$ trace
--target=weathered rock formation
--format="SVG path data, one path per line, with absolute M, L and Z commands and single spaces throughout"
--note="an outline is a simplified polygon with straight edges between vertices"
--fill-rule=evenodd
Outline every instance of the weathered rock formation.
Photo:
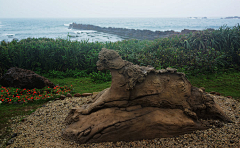
M 52 88 L 55 86 L 51 81 L 44 77 L 39 75 L 34 72 L 30 70 L 23 69 L 15 67 L 11 68 L 10 68 L 3 76 L 0 80 L 0 85 L 4 86 L 5 87 L 9 87 L 22 88 L 31 89 L 36 88 L 40 89 L 46 87 L 44 86 L 48 86 Z
M 76 141 L 79 143 L 86 143 L 110 141 L 128 141 L 144 139 L 149 139 L 174 136 L 190 132 L 196 130 L 206 129 L 207 127 L 206 123 L 199 119 L 215 119 L 227 122 L 231 120 L 221 111 L 218 105 L 214 102 L 213 98 L 201 89 L 192 86 L 183 73 L 179 73 L 176 69 L 171 68 L 156 70 L 150 66 L 147 67 L 135 65 L 133 63 L 123 60 L 115 50 L 103 49 L 99 54 L 99 61 L 97 62 L 98 70 L 110 69 L 112 76 L 112 83 L 110 88 L 104 90 L 94 97 L 92 103 L 85 106 L 73 108 L 70 112 L 65 121 L 68 126 L 63 132 L 63 138 Z
M 73 23 L 69 25 L 69 29 L 74 29 L 89 30 L 93 30 L 95 31 L 107 33 L 117 35 L 123 38 L 124 39 L 132 39 L 149 40 L 153 40 L 159 38 L 168 37 L 172 35 L 185 34 L 192 32 L 196 32 L 198 30 L 193 30 L 185 29 L 180 32 L 176 32 L 172 30 L 168 31 L 157 31 L 133 29 L 120 28 L 106 27 L 102 27 L 86 24 L 79 24 Z

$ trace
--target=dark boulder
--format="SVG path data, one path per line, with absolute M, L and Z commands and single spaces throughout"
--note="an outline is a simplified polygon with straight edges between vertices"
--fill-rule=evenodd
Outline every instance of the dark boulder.
M 52 88 L 55 86 L 51 81 L 44 77 L 39 75 L 34 72 L 30 70 L 23 69 L 15 67 L 11 68 L 10 68 L 3 76 L 0 80 L 0 85 L 4 86 L 5 87 L 25 88 L 28 89 L 38 88 L 39 89 L 43 88 L 47 86 Z

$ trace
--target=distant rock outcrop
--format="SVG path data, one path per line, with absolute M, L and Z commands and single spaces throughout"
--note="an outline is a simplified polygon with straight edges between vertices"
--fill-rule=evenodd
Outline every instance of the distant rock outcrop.
M 235 16 L 231 17 L 225 17 L 225 19 L 240 19 L 240 17 L 238 16 Z
M 201 89 L 192 86 L 183 73 L 179 73 L 176 69 L 171 68 L 156 70 L 152 67 L 139 66 L 127 61 L 123 60 L 115 50 L 103 49 L 99 54 L 99 59 L 97 63 L 98 70 L 102 70 L 107 69 L 111 71 L 112 77 L 112 83 L 110 88 L 106 89 L 94 96 L 92 103 L 88 104 L 85 106 L 73 108 L 67 117 L 65 121 L 68 126 L 63 132 L 63 138 L 70 140 L 74 140 L 80 143 L 86 143 L 112 141 L 112 142 L 121 141 L 128 141 L 166 137 L 170 137 L 190 132 L 197 130 L 206 129 L 208 124 L 198 119 L 215 119 L 227 122 L 231 120 L 221 111 L 218 105 L 214 102 L 213 98 Z
M 39 75 L 32 71 L 15 67 L 11 68 L 10 68 L 3 76 L 0 80 L 0 85 L 4 86 L 5 87 L 9 87 L 22 88 L 31 89 L 36 88 L 40 89 L 46 87 L 44 86 L 48 86 L 52 88 L 55 86 L 51 81 L 44 77 Z
M 196 32 L 198 30 L 193 30 L 185 29 L 181 32 L 176 32 L 172 30 L 170 31 L 157 31 L 133 29 L 119 28 L 107 27 L 102 27 L 86 24 L 79 24 L 73 23 L 69 25 L 69 30 L 70 28 L 72 29 L 89 30 L 93 30 L 95 31 L 107 33 L 117 35 L 125 39 L 132 39 L 149 40 L 153 40 L 159 38 L 168 37 L 172 35 L 184 34 L 192 32 Z

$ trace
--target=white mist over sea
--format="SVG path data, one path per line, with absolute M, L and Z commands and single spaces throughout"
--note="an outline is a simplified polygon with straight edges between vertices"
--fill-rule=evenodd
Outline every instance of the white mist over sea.
M 38 19 L 40 18 L 32 19 L 25 19 L 21 18 L 13 19 L 0 19 L 0 41 L 12 41 L 14 38 L 19 40 L 27 38 L 38 38 L 42 37 L 51 38 L 60 38 L 67 39 L 69 34 L 71 40 L 87 40 L 90 42 L 96 42 L 94 41 L 103 42 L 109 41 L 113 42 L 122 40 L 123 39 L 115 35 L 99 32 L 88 30 L 80 30 L 68 29 L 69 24 L 74 22 L 78 24 L 89 24 L 98 26 L 103 27 L 110 27 L 121 28 L 146 30 L 157 31 L 165 31 L 169 30 L 180 31 L 184 29 L 197 30 L 201 30 L 209 28 L 217 29 L 222 26 L 226 25 L 230 27 L 240 24 L 240 19 L 232 19 L 210 18 L 148 18 L 70 18 Z

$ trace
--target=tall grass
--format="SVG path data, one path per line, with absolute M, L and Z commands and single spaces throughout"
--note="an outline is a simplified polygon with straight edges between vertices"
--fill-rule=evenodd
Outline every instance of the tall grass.
M 208 30 L 201 31 L 184 35 L 172 36 L 168 38 L 161 38 L 153 41 L 127 40 L 111 43 L 113 42 L 108 42 L 104 43 L 98 42 L 91 43 L 87 41 L 72 41 L 61 39 L 37 38 L 32 38 L 24 39 L 18 42 L 16 40 L 9 43 L 2 41 L 0 45 L 0 71 L 1 75 L 8 69 L 11 67 L 18 67 L 35 71 L 41 73 L 53 73 L 53 71 L 60 71 L 65 72 L 71 70 L 79 71 L 83 70 L 88 73 L 96 72 L 96 63 L 99 51 L 104 47 L 118 51 L 124 60 L 127 60 L 140 65 L 151 65 L 159 69 L 168 67 L 169 66 L 174 67 L 182 71 L 190 74 L 203 73 L 211 73 L 231 68 L 239 69 L 240 65 L 240 25 L 231 28 L 226 26 L 222 26 L 217 30 L 212 31 Z

